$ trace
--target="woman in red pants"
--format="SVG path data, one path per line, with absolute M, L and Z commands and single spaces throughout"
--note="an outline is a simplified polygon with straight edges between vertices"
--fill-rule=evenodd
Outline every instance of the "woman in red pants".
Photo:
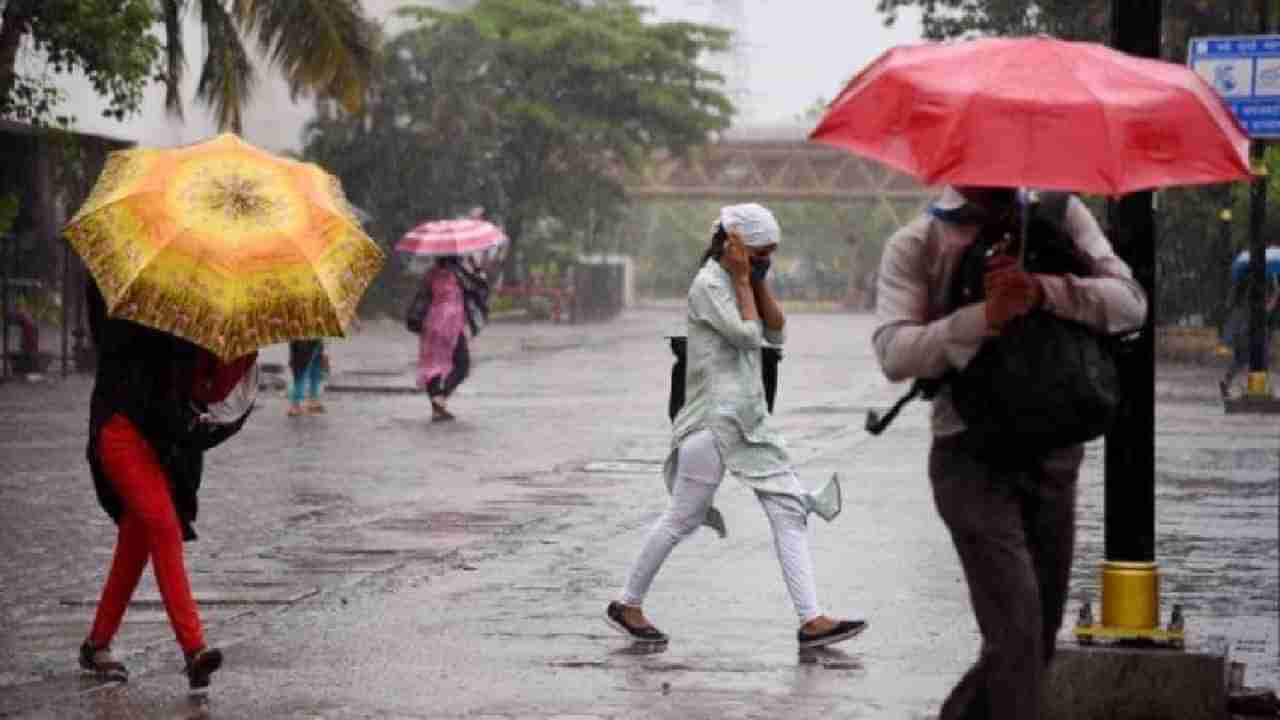
M 88 457 L 100 503 L 119 526 L 115 552 L 90 634 L 80 649 L 80 667 L 104 680 L 127 680 L 127 670 L 111 653 L 110 646 L 147 562 L 151 561 L 163 603 L 185 659 L 185 672 L 192 690 L 204 689 L 222 662 L 222 652 L 207 645 L 185 569 L 182 542 L 196 538 L 193 531 L 204 451 L 237 432 L 247 418 L 256 392 L 256 353 L 223 364 L 208 352 L 174 336 L 124 320 L 107 318 L 101 292 L 90 282 L 88 292 L 90 328 L 99 357 L 91 404 Z

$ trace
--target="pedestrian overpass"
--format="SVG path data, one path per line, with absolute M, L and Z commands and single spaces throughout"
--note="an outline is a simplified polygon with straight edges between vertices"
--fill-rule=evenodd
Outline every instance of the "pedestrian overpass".
M 906 175 L 834 147 L 808 142 L 804 128 L 733 128 L 716 141 L 691 150 L 683 156 L 662 156 L 623 182 L 634 222 L 628 244 L 640 253 L 690 263 L 706 244 L 706 232 L 720 205 L 754 200 L 772 208 L 783 226 L 784 246 L 779 255 L 798 253 L 816 258 L 848 275 L 847 301 L 861 305 L 885 239 L 924 207 L 935 192 Z M 665 288 L 660 277 L 652 290 L 662 294 L 677 291 L 682 280 L 677 274 Z M 661 263 L 652 270 L 660 276 Z

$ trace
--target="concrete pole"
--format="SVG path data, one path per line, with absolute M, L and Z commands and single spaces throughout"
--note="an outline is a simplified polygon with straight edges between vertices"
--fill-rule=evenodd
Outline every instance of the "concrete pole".
M 1137 192 L 1108 204 L 1109 230 L 1117 254 L 1125 260 L 1148 295 L 1150 311 L 1134 348 L 1117 359 L 1124 396 L 1113 430 L 1105 437 L 1104 514 L 1105 556 L 1102 574 L 1102 625 L 1135 630 L 1154 629 L 1158 624 L 1159 586 L 1155 555 L 1154 428 L 1155 228 L 1152 192 Z M 1159 58 L 1162 0 L 1128 0 L 1112 3 L 1111 45 L 1119 50 L 1144 57 Z

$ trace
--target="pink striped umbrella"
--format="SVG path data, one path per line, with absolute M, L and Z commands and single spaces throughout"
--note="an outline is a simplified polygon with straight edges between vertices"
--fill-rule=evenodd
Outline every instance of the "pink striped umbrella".
M 477 219 L 455 219 L 424 222 L 412 229 L 397 243 L 396 250 L 416 256 L 437 256 L 460 255 L 480 252 L 498 247 L 508 242 L 508 238 L 500 228 L 489 222 Z

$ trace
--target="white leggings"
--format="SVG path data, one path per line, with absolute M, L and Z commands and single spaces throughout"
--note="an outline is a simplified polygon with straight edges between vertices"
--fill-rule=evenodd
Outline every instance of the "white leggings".
M 710 430 L 702 430 L 687 437 L 678 450 L 676 474 L 669 506 L 648 534 L 646 541 L 629 574 L 620 600 L 627 605 L 640 606 L 658 570 L 677 544 L 695 531 L 701 524 L 723 477 L 724 468 L 714 435 Z M 820 615 L 807 532 L 807 511 L 801 501 L 792 496 L 756 491 L 757 496 L 769 519 L 785 583 L 802 625 Z M 798 479 L 792 471 L 773 479 L 781 485 L 802 493 Z

